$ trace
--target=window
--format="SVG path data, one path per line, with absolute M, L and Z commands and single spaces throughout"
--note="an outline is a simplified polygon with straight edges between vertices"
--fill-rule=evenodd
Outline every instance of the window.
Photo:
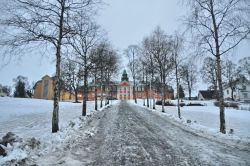
M 46 99 L 48 98 L 48 82 L 49 84 L 48 80 L 46 80 L 44 81 L 43 94 L 43 98 Z
M 242 87 L 242 90 L 246 90 L 246 86 L 244 84 Z
M 229 94 L 229 90 L 227 90 L 227 94 Z

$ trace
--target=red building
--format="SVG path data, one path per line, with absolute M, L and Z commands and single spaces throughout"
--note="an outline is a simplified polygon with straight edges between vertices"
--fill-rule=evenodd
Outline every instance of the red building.
M 121 78 L 121 82 L 114 82 L 104 83 L 101 89 L 101 85 L 97 84 L 97 96 L 99 100 L 103 95 L 103 99 L 108 98 L 112 99 L 125 100 L 129 100 L 133 99 L 133 83 L 129 82 L 128 76 L 125 70 L 124 70 Z M 148 95 L 150 99 L 154 97 L 157 100 L 161 100 L 161 90 L 154 84 L 150 85 L 141 82 L 136 85 L 135 86 L 135 90 L 136 98 L 141 99 L 145 99 Z M 95 98 L 95 83 L 93 82 L 89 84 L 88 100 L 94 100 Z M 173 98 L 174 94 L 172 87 L 168 86 L 166 86 L 166 94 L 165 99 L 169 99 Z M 78 99 L 82 99 L 82 93 L 81 92 Z

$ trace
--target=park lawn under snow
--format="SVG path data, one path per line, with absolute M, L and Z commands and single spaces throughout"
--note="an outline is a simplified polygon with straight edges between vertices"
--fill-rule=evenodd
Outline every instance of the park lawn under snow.
M 92 118 L 91 116 L 94 112 L 94 101 L 87 101 L 87 117 L 81 117 L 82 111 L 82 103 L 62 102 L 59 103 L 59 132 L 55 133 L 51 133 L 51 126 L 53 105 L 53 101 L 49 100 L 18 98 L 0 97 L 0 139 L 9 132 L 13 133 L 23 140 L 18 142 L 13 145 L 8 145 L 7 149 L 7 157 L 0 157 L 0 166 L 6 162 L 19 161 L 28 157 L 32 152 L 32 148 L 26 145 L 31 143 L 31 138 L 34 138 L 41 143 L 39 147 L 43 149 L 37 151 L 37 156 L 55 151 L 62 148 L 71 141 L 74 142 L 79 136 L 78 132 L 79 128 L 86 128 L 85 133 L 84 131 L 82 138 L 86 135 L 92 135 L 92 131 L 91 127 L 86 127 L 88 122 Z
M 73 145 L 77 142 L 81 142 L 85 137 L 90 137 L 95 134 L 95 128 L 98 126 L 90 126 L 88 122 L 99 118 L 98 112 L 94 111 L 94 101 L 88 101 L 87 106 L 87 117 L 81 117 L 82 103 L 60 102 L 59 122 L 60 128 L 59 132 L 52 134 L 51 131 L 51 124 L 53 101 L 36 99 L 25 99 L 4 97 L 0 99 L 0 138 L 8 132 L 12 132 L 23 140 L 7 147 L 7 157 L 0 157 L 0 165 L 5 163 L 15 161 L 22 161 L 22 159 L 28 159 L 27 163 L 36 160 L 42 165 L 46 165 L 43 160 L 39 162 L 40 156 L 45 156 L 52 153 L 65 150 L 63 149 Z M 213 105 L 213 101 L 206 101 L 206 106 L 193 106 L 191 107 L 185 106 L 181 108 L 182 115 L 183 119 L 180 121 L 177 117 L 177 108 L 174 106 L 166 106 L 166 113 L 161 113 L 161 106 L 157 106 L 157 111 L 152 111 L 161 116 L 166 116 L 172 119 L 173 123 L 177 122 L 180 126 L 187 127 L 195 131 L 199 130 L 205 137 L 214 136 L 222 136 L 219 132 L 219 109 Z M 238 139 L 249 141 L 250 139 L 250 132 L 249 128 L 250 124 L 250 111 L 244 111 L 232 109 L 226 109 L 226 120 L 227 130 L 234 129 L 234 135 L 222 135 L 226 138 L 239 140 Z M 33 150 L 29 145 L 32 137 L 33 137 L 40 142 L 39 146 Z M 77 162 L 70 158 L 67 162 L 69 165 Z M 142 105 L 144 100 L 138 100 L 138 105 Z M 188 119 L 192 121 L 191 125 L 186 123 Z M 48 160 L 53 161 L 53 157 Z M 117 104 L 118 101 L 112 102 Z
M 205 106 L 187 106 L 181 107 L 182 122 L 186 123 L 187 120 L 191 120 L 192 122 L 189 126 L 194 129 L 211 133 L 219 133 L 219 126 L 220 122 L 219 117 L 219 108 L 214 106 L 213 101 L 192 101 L 190 102 L 194 103 L 198 103 L 205 104 Z M 234 133 L 229 136 L 232 138 L 241 139 L 241 138 L 245 139 L 250 140 L 250 111 L 233 109 L 234 108 L 226 108 L 225 111 L 226 125 L 227 133 L 229 133 L 229 130 L 232 129 L 234 130 Z M 178 116 L 177 107 L 175 106 L 165 106 L 165 113 L 161 113 L 161 105 L 156 105 L 156 107 L 157 113 L 168 116 L 178 121 L 179 121 Z M 143 100 L 138 99 L 138 105 L 143 105 Z M 183 101 L 187 104 L 191 101 L 185 101 Z M 174 101 L 173 99 L 172 103 L 176 103 L 175 99 Z M 132 99 L 130 102 L 133 103 Z
M 35 138 L 47 137 L 47 134 L 51 134 L 51 126 L 53 105 L 53 101 L 49 100 L 33 99 L 15 98 L 3 97 L 0 100 L 0 138 L 8 132 L 12 132 L 22 137 L 22 138 L 29 137 L 37 137 Z M 69 122 L 69 120 L 73 119 L 81 115 L 81 110 L 82 104 L 80 103 L 64 102 L 60 102 L 59 105 L 60 109 L 59 110 L 59 128 L 61 128 Z M 92 110 L 94 104 L 90 103 L 88 109 L 88 115 Z

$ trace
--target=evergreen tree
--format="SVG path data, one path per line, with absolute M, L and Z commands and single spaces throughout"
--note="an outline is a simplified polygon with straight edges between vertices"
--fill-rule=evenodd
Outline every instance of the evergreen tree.
M 15 85 L 14 97 L 19 97 L 24 98 L 26 93 L 25 87 L 25 83 L 20 80 L 18 80 L 16 87 Z
M 19 97 L 23 98 L 27 97 L 26 93 L 28 86 L 28 81 L 27 77 L 22 76 L 18 76 L 17 78 L 13 80 L 15 82 L 15 86 L 14 97 Z
M 181 85 L 179 85 L 179 96 L 182 100 L 185 96 L 185 94 L 183 89 Z

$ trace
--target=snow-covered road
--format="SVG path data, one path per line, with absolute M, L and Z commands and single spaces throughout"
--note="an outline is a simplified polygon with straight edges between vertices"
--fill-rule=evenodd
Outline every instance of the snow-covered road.
M 75 165 L 154 165 L 239 165 L 250 165 L 250 150 L 248 144 L 236 143 L 215 139 L 208 138 L 200 133 L 195 133 L 185 129 L 168 119 L 144 108 L 124 102 L 120 102 L 120 104 L 115 105 L 95 115 L 95 118 L 89 122 L 88 127 L 92 127 L 94 135 L 90 137 L 77 137 L 81 140 L 77 140 L 75 145 L 71 145 L 70 149 L 66 150 L 63 156 L 60 152 L 60 158 L 49 157 L 43 156 L 48 159 L 47 163 L 54 161 L 60 161 L 60 164 L 70 165 L 67 160 L 74 161 Z M 45 162 L 44 157 L 39 160 Z M 59 164 L 58 162 L 52 164 Z

